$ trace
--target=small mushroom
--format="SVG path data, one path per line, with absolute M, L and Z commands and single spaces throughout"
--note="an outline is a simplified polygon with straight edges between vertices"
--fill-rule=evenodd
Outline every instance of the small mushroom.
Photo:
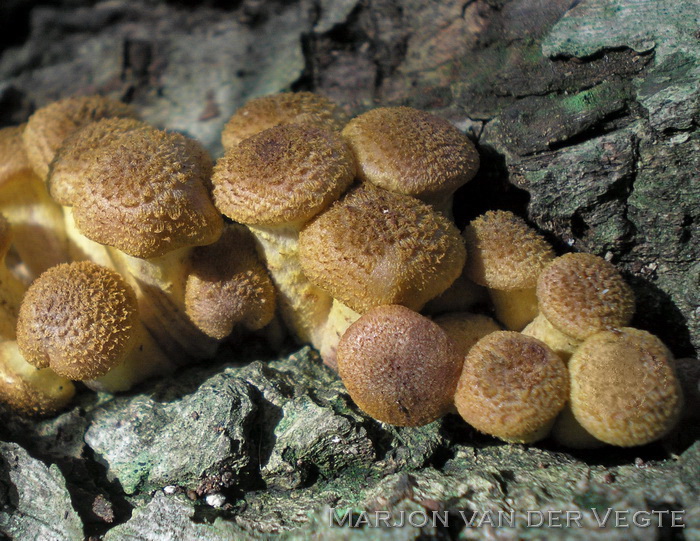
M 159 350 L 139 320 L 135 293 L 122 277 L 114 271 L 91 262 L 76 262 L 53 267 L 37 278 L 28 289 L 20 308 L 17 324 L 17 343 L 24 358 L 39 369 L 50 368 L 59 375 L 74 380 L 96 380 L 94 387 L 113 392 L 127 389 L 150 376 L 167 372 L 172 369 L 170 362 Z M 119 379 L 109 373 L 118 369 Z
M 52 266 L 69 260 L 67 239 L 64 227 L 64 220 L 61 207 L 50 196 L 44 181 L 35 174 L 27 157 L 22 139 L 23 126 L 0 129 L 0 210 L 12 225 L 14 240 L 14 247 L 22 262 L 27 268 L 29 281 Z
M 241 325 L 252 331 L 260 329 L 269 323 L 274 317 L 276 302 L 276 292 L 266 269 L 259 259 L 256 251 L 254 239 L 248 229 L 243 226 L 233 224 L 225 227 L 224 232 L 217 242 L 207 246 L 194 248 L 191 255 L 191 269 L 187 279 L 185 297 L 186 311 L 197 327 L 210 337 L 221 340 L 230 335 L 236 325 Z
M 555 253 L 547 241 L 521 218 L 508 211 L 489 211 L 472 221 L 463 232 L 469 256 L 465 269 L 467 276 L 479 285 L 486 286 L 493 302 L 496 316 L 509 330 L 521 331 L 537 315 L 538 311 L 535 289 L 539 275 L 546 265 L 555 258 Z
M 486 315 L 463 312 L 446 313 L 433 319 L 436 324 L 437 324 L 450 336 L 462 355 L 466 357 L 470 349 L 482 338 L 493 332 L 502 330 L 498 323 Z
M 355 165 L 349 150 L 339 134 L 308 125 L 284 124 L 271 128 L 246 139 L 237 146 L 230 148 L 216 164 L 213 180 L 216 205 L 226 216 L 249 227 L 256 238 L 261 255 L 278 290 L 278 301 L 282 316 L 289 327 L 302 342 L 320 343 L 320 334 L 331 307 L 331 297 L 308 281 L 297 258 L 299 233 L 304 224 L 327 207 L 345 191 L 354 179 Z
M 39 109 L 31 116 L 23 133 L 24 143 L 29 160 L 36 174 L 42 179 L 46 179 L 49 169 L 49 165 L 52 161 L 57 150 L 62 146 L 65 139 L 72 133 L 81 127 L 104 118 L 136 118 L 136 113 L 131 107 L 121 102 L 104 97 L 95 95 L 91 96 L 71 97 L 57 101 Z
M 595 438 L 608 444 L 625 447 L 647 444 L 664 436 L 672 429 L 679 418 L 683 402 L 681 389 L 674 368 L 673 357 L 664 344 L 655 336 L 645 331 L 631 328 L 621 328 L 596 333 L 585 340 L 574 353 L 569 362 L 571 382 L 570 406 L 576 421 Z
M 144 321 L 173 359 L 210 356 L 216 350 L 216 342 L 197 329 L 185 314 L 185 288 L 191 247 L 213 243 L 218 239 L 223 227 L 222 217 L 214 206 L 209 193 L 212 164 L 208 154 L 197 142 L 180 134 L 162 131 L 132 119 L 106 119 L 85 127 L 68 139 L 52 163 L 49 183 L 52 195 L 64 205 L 71 205 L 77 231 L 93 242 L 112 247 L 107 254 L 114 267 L 126 277 L 137 292 L 141 314 Z
M 566 360 L 571 355 L 584 339 L 602 330 L 628 325 L 634 313 L 635 307 L 634 293 L 614 265 L 595 255 L 584 253 L 570 253 L 557 258 L 548 265 L 539 276 L 536 291 L 540 313 L 523 332 L 544 341 Z
M 557 415 L 562 409 L 568 397 L 569 385 L 566 367 L 560 358 L 544 343 L 536 339 L 511 331 L 497 331 L 487 335 L 472 346 L 465 360 L 454 399 L 458 411 L 462 418 L 479 431 L 492 435 L 509 442 L 531 443 L 543 438 L 547 435 Z
M 275 126 L 288 123 L 312 125 L 317 127 L 335 131 L 340 131 L 347 122 L 347 117 L 335 103 L 325 97 L 309 92 L 287 92 L 260 97 L 249 100 L 244 106 L 237 110 L 224 127 L 222 134 L 222 144 L 225 150 L 238 145 L 242 140 Z
M 435 323 L 408 308 L 398 305 L 387 305 L 371 309 L 350 326 L 339 342 L 337 356 L 339 373 L 352 399 L 359 408 L 377 420 L 398 426 L 420 426 L 430 423 L 450 411 L 452 404 L 452 397 L 458 380 L 463 359 L 447 334 Z
M 473 178 L 479 168 L 479 156 L 474 146 L 466 136 L 446 120 L 433 114 L 407 107 L 385 107 L 371 110 L 351 120 L 343 130 L 343 136 L 350 146 L 357 160 L 359 178 L 393 192 L 414 196 L 431 205 L 438 211 L 451 215 L 452 195 L 458 188 Z

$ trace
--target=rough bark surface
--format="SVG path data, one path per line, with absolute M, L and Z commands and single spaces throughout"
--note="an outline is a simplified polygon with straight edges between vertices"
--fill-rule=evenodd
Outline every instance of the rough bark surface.
M 515 209 L 548 235 L 560 251 L 590 251 L 617 263 L 634 286 L 639 304 L 634 324 L 661 336 L 678 357 L 697 356 L 700 345 L 700 29 L 698 0 L 366 0 L 112 1 L 77 0 L 0 2 L 0 126 L 23 122 L 34 109 L 63 96 L 100 92 L 132 102 L 149 122 L 196 136 L 217 156 L 222 123 L 249 97 L 290 89 L 313 89 L 338 101 L 353 115 L 378 105 L 410 105 L 444 115 L 476 140 L 483 161 L 480 173 L 456 196 L 455 215 L 460 227 L 487 208 Z M 503 444 L 474 433 L 453 416 L 419 429 L 396 429 L 373 422 L 354 407 L 339 381 L 307 347 L 279 361 L 241 348 L 224 350 L 217 362 L 115 398 L 82 394 L 76 407 L 54 419 L 34 423 L 2 411 L 2 439 L 19 443 L 0 445 L 0 533 L 19 539 L 79 539 L 82 534 L 113 539 L 238 539 L 285 531 L 288 538 L 371 538 L 616 539 L 700 538 L 699 370 L 689 362 L 682 363 L 689 409 L 679 431 L 661 443 L 635 449 L 572 453 L 546 442 L 532 447 Z M 450 528 L 330 528 L 330 510 L 450 511 Z M 491 511 L 581 510 L 585 527 L 568 529 L 465 527 L 463 516 Z M 685 529 L 658 528 L 598 529 L 590 510 L 685 510 Z

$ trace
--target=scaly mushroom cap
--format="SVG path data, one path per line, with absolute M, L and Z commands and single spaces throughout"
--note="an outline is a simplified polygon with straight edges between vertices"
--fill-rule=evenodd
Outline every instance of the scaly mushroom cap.
M 473 345 L 477 343 L 480 339 L 493 332 L 502 330 L 498 323 L 491 318 L 481 314 L 475 314 L 464 312 L 456 312 L 442 315 L 434 319 L 434 322 L 440 326 L 452 339 L 455 344 L 462 355 L 466 356 Z
M 81 233 L 95 242 L 115 247 L 130 255 L 141 258 L 154 258 L 183 247 L 210 244 L 221 235 L 223 220 L 211 201 L 207 188 L 212 169 L 212 163 L 205 150 L 196 142 L 180 134 L 163 131 L 131 119 L 107 119 L 84 128 L 70 138 L 57 154 L 51 168 L 49 183 L 52 195 L 66 205 L 72 205 L 76 224 Z
M 672 429 L 678 418 L 682 407 L 682 394 L 674 369 L 672 355 L 660 340 L 646 331 L 630 328 L 622 328 L 598 333 L 585 340 L 568 361 L 571 378 L 571 409 L 576 419 L 588 432 L 601 441 L 618 446 L 631 446 L 642 445 L 659 439 Z
M 325 97 L 309 92 L 290 92 L 277 94 L 251 99 L 244 106 L 237 110 L 224 127 L 222 134 L 222 143 L 225 150 L 237 145 L 243 140 L 260 132 L 278 125 L 291 123 L 312 125 L 334 131 L 340 131 L 347 122 L 347 117 L 335 103 Z
M 565 334 L 580 340 L 584 339 L 599 331 L 628 325 L 634 313 L 635 307 L 634 293 L 618 271 L 612 264 L 597 256 L 585 253 L 572 253 L 556 258 L 540 275 L 537 286 L 537 296 L 541 312 L 553 326 Z
M 358 177 L 390 191 L 414 196 L 431 204 L 438 203 L 450 195 L 458 188 L 473 178 L 479 166 L 479 158 L 475 147 L 467 137 L 446 120 L 432 114 L 407 107 L 390 107 L 373 109 L 351 120 L 343 130 L 343 136 L 350 146 L 358 162 Z
M 371 307 L 386 304 L 401 304 L 418 311 L 428 300 L 446 290 L 461 273 L 466 256 L 463 240 L 455 226 L 446 218 L 415 198 L 390 192 L 369 184 L 363 184 L 354 188 L 342 199 L 306 226 L 300 234 L 299 251 L 302 268 L 310 281 L 357 312 L 364 313 Z
M 59 375 L 76 380 L 86 380 L 98 378 L 122 362 L 132 343 L 134 329 L 138 324 L 137 302 L 134 292 L 120 275 L 113 271 L 91 262 L 77 262 L 53 267 L 41 275 L 28 289 L 21 306 L 17 326 L 17 341 L 21 352 L 28 362 L 39 368 L 49 367 Z
M 23 135 L 24 142 L 27 154 L 36 174 L 45 180 L 49 170 L 49 165 L 53 159 L 56 152 L 62 145 L 66 137 L 81 127 L 104 118 L 136 118 L 137 114 L 131 107 L 121 102 L 100 96 L 69 97 L 50 104 L 38 110 L 30 117 Z
M 487 335 L 472 346 L 466 358 L 455 396 L 455 405 L 463 419 L 480 431 L 507 441 L 529 443 L 544 437 L 552 422 L 564 405 L 568 397 L 569 385 L 566 367 L 560 358 L 539 340 L 512 331 L 498 331 Z
M 550 244 L 538 233 L 527 225 L 523 219 L 508 211 L 489 211 L 470 222 L 463 232 L 469 256 L 465 269 L 467 276 L 478 284 L 494 289 L 507 291 L 532 288 L 536 287 L 538 276 L 548 263 L 556 257 Z
M 348 328 L 338 344 L 337 359 L 340 376 L 354 402 L 364 411 L 377 420 L 399 426 L 420 426 L 430 423 L 450 411 L 452 404 L 451 398 L 454 392 L 461 368 L 462 358 L 447 334 L 437 325 L 423 316 L 403 306 L 390 305 L 374 308 L 365 314 Z
M 305 222 L 324 209 L 345 191 L 354 178 L 355 166 L 351 153 L 339 134 L 311 126 L 288 124 L 274 127 L 252 136 L 226 152 L 225 156 L 217 162 L 213 178 L 215 202 L 218 208 L 230 218 L 241 223 L 255 225 L 276 225 Z
M 187 280 L 185 298 L 186 312 L 199 329 L 209 336 L 218 339 L 223 339 L 232 332 L 234 325 L 240 323 L 250 330 L 257 330 L 268 324 L 274 317 L 276 292 L 266 269 L 259 260 L 252 235 L 244 226 L 232 225 L 225 228 L 221 238 L 214 244 L 194 249 L 191 255 L 192 268 Z
M 34 173 L 25 150 L 22 135 L 26 125 L 0 128 L 0 189 L 7 182 L 21 175 L 33 174 Z

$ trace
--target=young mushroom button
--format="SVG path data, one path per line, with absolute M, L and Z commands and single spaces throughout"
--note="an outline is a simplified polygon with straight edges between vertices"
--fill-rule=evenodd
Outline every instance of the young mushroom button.
M 463 359 L 450 338 L 439 326 L 423 316 L 405 307 L 397 305 L 387 305 L 372 309 L 351 325 L 341 339 L 338 346 L 337 357 L 339 373 L 351 397 L 358 407 L 377 420 L 398 426 L 421 426 L 429 423 L 449 412 L 452 406 L 452 398 L 458 380 Z

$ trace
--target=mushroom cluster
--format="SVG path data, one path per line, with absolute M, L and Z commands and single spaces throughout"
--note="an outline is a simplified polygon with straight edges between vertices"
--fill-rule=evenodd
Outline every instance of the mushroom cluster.
M 0 281 L 1 307 L 0 398 L 22 411 L 44 414 L 62 408 L 74 394 L 73 379 L 99 390 L 122 391 L 147 378 L 170 372 L 184 362 L 212 356 L 222 342 L 282 322 L 297 340 L 315 345 L 327 365 L 337 370 L 356 405 L 378 421 L 418 427 L 456 410 L 473 428 L 510 442 L 534 442 L 550 434 L 569 446 L 639 445 L 658 439 L 671 430 L 681 414 L 682 396 L 671 353 L 654 335 L 628 327 L 634 312 L 634 295 L 614 265 L 589 253 L 558 255 L 544 237 L 512 212 L 493 210 L 477 217 L 461 233 L 452 219 L 452 197 L 479 169 L 479 155 L 468 137 L 443 118 L 407 107 L 381 107 L 349 120 L 335 103 L 309 92 L 277 94 L 248 101 L 227 123 L 221 136 L 225 152 L 215 165 L 201 144 L 181 134 L 163 131 L 140 121 L 131 107 L 102 97 L 70 98 L 38 110 L 24 126 L 0 130 L 0 178 L 1 246 L 7 262 Z

